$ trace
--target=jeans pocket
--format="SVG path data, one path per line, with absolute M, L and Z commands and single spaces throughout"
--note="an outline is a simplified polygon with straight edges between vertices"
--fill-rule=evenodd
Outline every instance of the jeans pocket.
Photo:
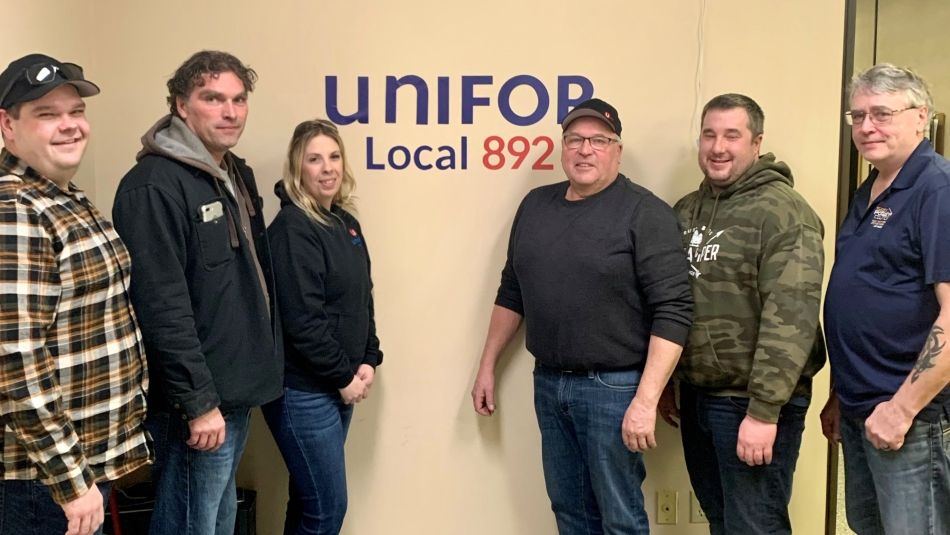
M 801 410 L 803 412 L 807 412 L 811 402 L 811 399 L 809 395 L 794 395 L 786 402 L 785 407 L 788 407 Z
M 611 389 L 620 390 L 635 390 L 638 386 L 641 378 L 642 372 L 638 370 L 621 370 L 619 371 L 601 371 L 595 372 L 594 377 L 595 381 L 601 385 Z
M 940 421 L 941 430 L 942 438 L 942 446 L 945 454 L 950 456 L 950 420 L 944 416 Z
M 739 410 L 744 412 L 748 410 L 749 399 L 741 397 L 735 396 L 728 396 L 723 398 L 731 405 L 735 408 Z

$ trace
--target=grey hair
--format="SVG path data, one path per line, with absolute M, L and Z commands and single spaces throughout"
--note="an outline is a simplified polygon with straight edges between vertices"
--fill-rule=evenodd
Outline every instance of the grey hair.
M 865 93 L 878 95 L 889 93 L 902 93 L 906 100 L 909 107 L 926 107 L 928 111 L 928 121 L 932 119 L 934 112 L 934 101 L 927 82 L 910 68 L 899 67 L 889 63 L 881 63 L 870 68 L 852 78 L 850 86 L 849 100 L 859 93 Z

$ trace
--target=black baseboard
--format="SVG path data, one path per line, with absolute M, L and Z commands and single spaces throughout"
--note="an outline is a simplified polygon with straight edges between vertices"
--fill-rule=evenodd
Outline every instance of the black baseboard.
M 121 535 L 144 535 L 148 533 L 148 528 L 154 504 L 154 491 L 151 482 L 144 482 L 122 489 L 115 489 L 119 515 Z M 235 528 L 235 535 L 256 535 L 256 492 L 248 489 L 238 488 L 237 493 L 238 507 Z M 115 535 L 111 511 L 106 510 L 104 526 L 104 534 Z

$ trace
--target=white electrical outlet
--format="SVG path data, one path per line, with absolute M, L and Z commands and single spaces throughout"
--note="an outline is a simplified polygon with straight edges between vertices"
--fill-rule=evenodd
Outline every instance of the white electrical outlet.
M 657 492 L 657 524 L 677 524 L 677 492 L 670 490 L 661 490 Z

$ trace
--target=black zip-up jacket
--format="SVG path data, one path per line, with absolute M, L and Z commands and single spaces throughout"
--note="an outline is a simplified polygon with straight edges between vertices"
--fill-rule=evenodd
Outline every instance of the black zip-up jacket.
M 239 230 L 240 216 L 234 195 L 203 164 L 160 149 L 151 137 L 164 126 L 162 120 L 142 139 L 145 147 L 138 157 L 139 161 L 120 182 L 113 209 L 114 225 L 132 256 L 131 297 L 143 334 L 150 374 L 149 410 L 172 411 L 190 420 L 211 410 L 258 406 L 282 395 L 282 344 L 277 309 L 273 306 L 275 291 L 266 229 L 261 210 L 263 201 L 259 195 L 251 168 L 230 152 L 226 155 L 247 195 L 251 229 L 258 261 L 271 300 L 262 292 L 259 275 L 245 233 Z
M 287 387 L 310 392 L 333 392 L 348 385 L 361 364 L 380 365 L 383 357 L 376 332 L 369 256 L 359 222 L 348 212 L 335 205 L 327 216 L 331 225 L 326 226 L 312 220 L 286 196 L 279 182 L 274 190 L 281 200 L 281 210 L 268 228 L 273 254 L 275 275 L 278 292 L 277 300 L 283 322 L 286 363 L 285 382 Z

